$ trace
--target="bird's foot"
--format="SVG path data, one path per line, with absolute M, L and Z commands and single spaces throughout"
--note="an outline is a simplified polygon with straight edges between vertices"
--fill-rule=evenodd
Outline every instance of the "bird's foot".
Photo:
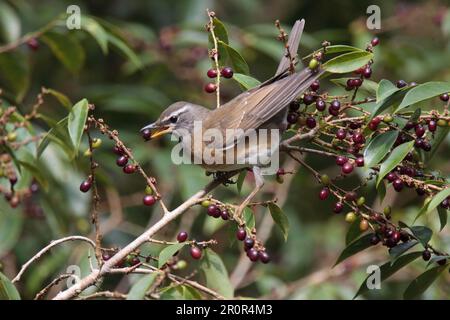
M 218 171 L 213 173 L 209 172 L 206 174 L 208 175 L 212 174 L 215 181 L 222 181 L 222 183 L 224 186 L 228 186 L 230 184 L 235 184 L 238 182 L 231 180 L 233 179 L 228 178 L 229 172 L 224 172 Z

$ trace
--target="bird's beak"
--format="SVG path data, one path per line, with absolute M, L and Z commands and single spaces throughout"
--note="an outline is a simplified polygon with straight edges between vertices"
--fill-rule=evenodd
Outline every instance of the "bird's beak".
M 156 138 L 165 134 L 170 133 L 173 131 L 173 128 L 168 126 L 163 126 L 157 123 L 153 123 L 144 127 L 140 130 L 141 134 L 144 130 L 151 130 L 151 134 L 150 137 L 151 139 Z

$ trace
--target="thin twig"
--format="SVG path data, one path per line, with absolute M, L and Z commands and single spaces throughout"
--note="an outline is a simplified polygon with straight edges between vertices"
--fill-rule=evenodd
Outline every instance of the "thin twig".
M 209 22 L 207 26 L 207 28 L 210 33 L 213 40 L 213 44 L 214 48 L 213 49 L 212 56 L 214 63 L 217 75 L 215 80 L 216 90 L 216 107 L 219 108 L 220 106 L 220 77 L 221 75 L 219 61 L 218 41 L 214 31 L 214 21 L 215 13 L 206 9 L 209 18 Z

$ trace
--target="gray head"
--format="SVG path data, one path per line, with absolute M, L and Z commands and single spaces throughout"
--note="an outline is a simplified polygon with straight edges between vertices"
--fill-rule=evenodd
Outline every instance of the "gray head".
M 140 131 L 151 130 L 151 139 L 180 129 L 185 129 L 192 133 L 194 120 L 202 120 L 208 114 L 209 110 L 202 106 L 183 101 L 179 101 L 170 105 L 168 108 L 164 110 L 156 121 L 142 128 Z

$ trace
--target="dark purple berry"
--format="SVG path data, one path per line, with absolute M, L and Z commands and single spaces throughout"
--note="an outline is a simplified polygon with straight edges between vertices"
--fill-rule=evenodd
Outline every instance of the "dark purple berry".
M 360 157 L 356 158 L 355 162 L 358 167 L 363 167 L 364 165 L 364 159 L 363 157 Z
M 330 107 L 332 106 L 330 106 L 328 111 L 330 112 L 328 113 L 334 116 L 338 116 L 339 114 L 339 110 L 337 110 Z
M 216 86 L 214 83 L 207 83 L 204 87 L 205 92 L 210 93 L 211 93 L 215 92 L 217 87 Z
M 309 105 L 313 103 L 315 101 L 316 97 L 314 95 L 310 94 L 305 94 L 303 98 L 303 102 L 305 105 Z
M 213 68 L 209 69 L 207 72 L 207 76 L 210 78 L 216 78 L 218 73 L 217 74 L 217 70 Z
M 221 213 L 221 218 L 224 220 L 228 220 L 229 218 L 229 214 L 227 210 L 222 210 Z
M 92 186 L 92 180 L 88 178 L 87 180 L 83 181 L 80 185 L 80 191 L 85 193 L 89 191 Z
M 231 67 L 224 67 L 221 71 L 221 75 L 225 78 L 232 78 L 233 76 L 233 71 Z
M 441 95 L 440 98 L 441 100 L 445 102 L 449 101 L 449 97 L 450 98 L 448 93 L 445 93 Z
M 396 191 L 399 192 L 403 189 L 404 185 L 402 181 L 403 180 L 397 179 L 393 181 L 393 186 Z
M 434 120 L 430 120 L 428 124 L 428 130 L 431 132 L 435 132 L 437 128 L 437 122 Z
M 376 235 L 375 234 L 371 237 L 370 242 L 372 245 L 376 245 L 380 242 L 380 238 Z
M 417 136 L 418 137 L 422 137 L 425 133 L 426 130 L 425 129 L 422 125 L 418 124 L 418 126 L 417 124 L 415 128 L 415 132 Z
M 316 91 L 320 88 L 320 84 L 319 80 L 315 80 L 310 86 L 310 88 L 312 91 Z
M 339 202 L 335 203 L 335 204 L 333 208 L 333 212 L 337 214 L 342 212 L 342 211 L 344 207 L 343 203 L 342 202 Z
M 243 228 L 239 228 L 237 231 L 236 236 L 239 241 L 244 241 L 246 238 L 246 230 Z
M 324 111 L 326 109 L 326 105 L 325 101 L 321 99 L 317 99 L 316 104 L 316 109 L 319 111 Z
M 295 124 L 297 121 L 299 116 L 298 113 L 294 112 L 290 112 L 289 114 L 288 112 L 287 118 L 287 122 L 290 124 Z
M 438 266 L 439 265 L 442 266 L 446 264 L 446 259 L 444 258 L 437 261 Z
M 431 252 L 428 250 L 426 250 L 422 252 L 422 257 L 424 261 L 429 261 L 431 258 Z
M 271 259 L 270 258 L 269 254 L 267 252 L 263 251 L 259 253 L 259 258 L 261 262 L 265 264 L 269 263 Z
M 248 258 L 253 262 L 256 262 L 259 258 L 259 252 L 255 249 L 252 248 L 248 250 L 247 253 Z
M 330 105 L 330 108 L 338 111 L 340 109 L 341 105 L 340 101 L 336 99 L 332 101 Z
M 116 164 L 121 167 L 125 167 L 123 166 L 127 165 L 128 161 L 128 157 L 124 156 L 119 156 L 116 161 Z
M 184 242 L 186 241 L 188 237 L 188 233 L 184 231 L 181 231 L 177 236 L 177 241 L 180 242 Z
M 142 134 L 142 136 L 145 141 L 149 141 L 151 138 L 151 130 L 147 129 L 143 130 L 141 134 Z
M 346 138 L 347 134 L 346 130 L 345 130 L 341 128 L 337 130 L 336 134 L 336 138 L 340 140 L 344 140 Z
M 336 159 L 336 164 L 340 166 L 342 166 L 346 163 L 348 162 L 348 158 L 344 156 L 337 156 Z
M 316 127 L 316 120 L 312 117 L 308 117 L 306 120 L 306 124 L 308 128 L 312 129 Z
M 398 80 L 396 83 L 397 88 L 402 88 L 408 85 L 407 84 L 404 80 Z
M 361 144 L 365 142 L 365 138 L 363 134 L 360 132 L 358 131 L 354 133 L 352 137 L 353 142 L 357 144 Z
M 363 71 L 362 76 L 363 74 L 364 78 L 370 78 L 372 74 L 372 70 L 371 67 L 367 66 L 369 67 L 366 67 Z
M 374 47 L 378 45 L 380 41 L 378 37 L 376 37 L 371 40 L 371 45 Z
M 131 174 L 135 172 L 137 168 L 136 167 L 135 165 L 131 164 L 127 164 L 127 165 L 123 167 L 123 172 L 127 174 Z
M 244 247 L 246 251 L 254 246 L 254 240 L 252 238 L 248 237 L 244 240 Z

